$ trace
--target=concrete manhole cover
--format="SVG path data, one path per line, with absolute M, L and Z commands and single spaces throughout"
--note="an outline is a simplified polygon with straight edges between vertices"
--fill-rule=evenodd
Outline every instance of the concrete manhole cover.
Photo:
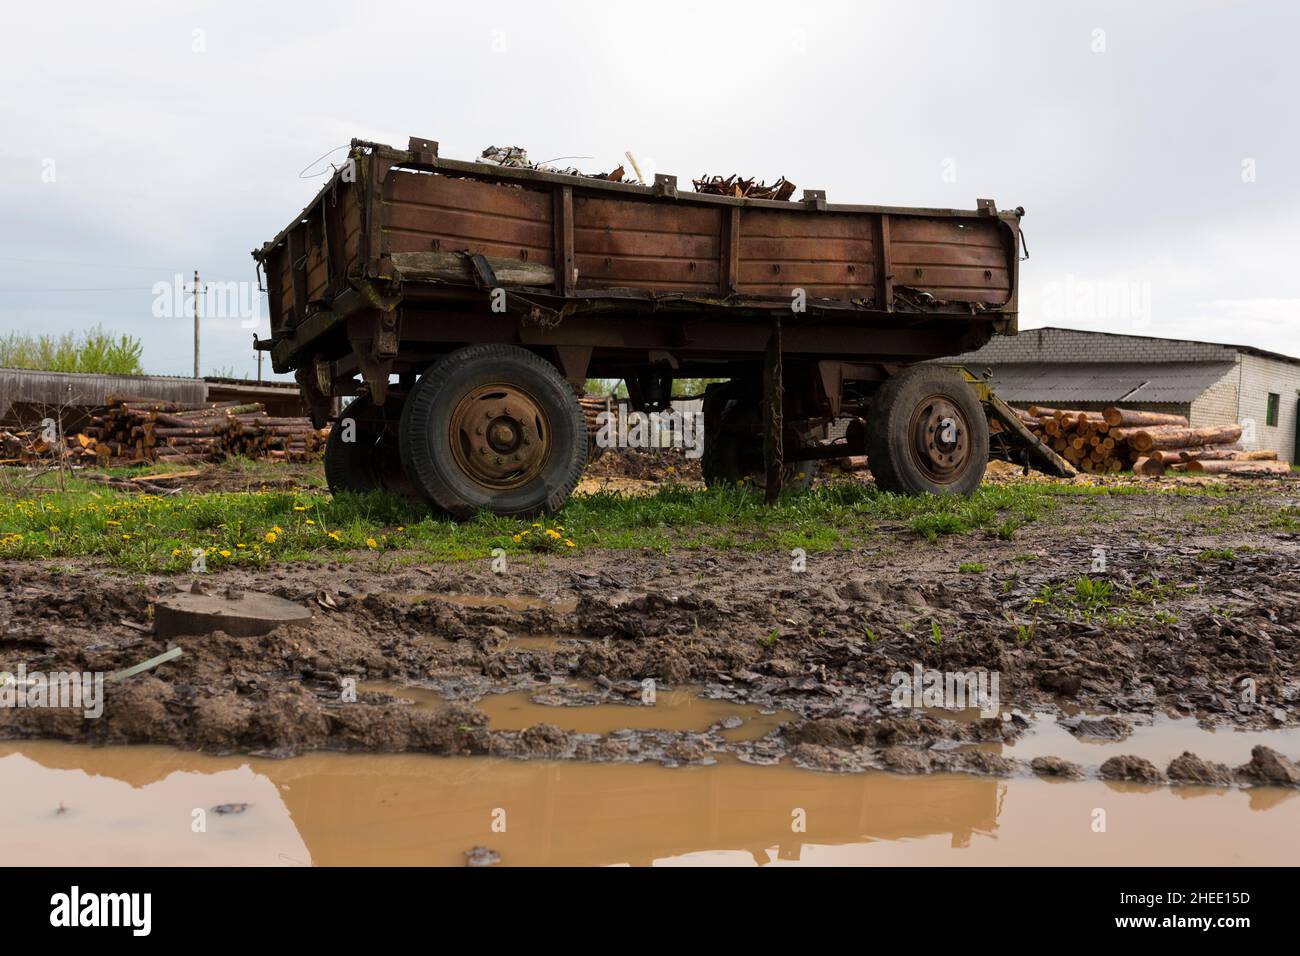
M 190 591 L 160 597 L 154 604 L 155 634 L 164 638 L 210 634 L 219 630 L 236 637 L 249 637 L 265 634 L 284 624 L 309 620 L 313 614 L 309 608 L 271 595 L 228 589 L 220 594 L 211 594 L 197 585 Z

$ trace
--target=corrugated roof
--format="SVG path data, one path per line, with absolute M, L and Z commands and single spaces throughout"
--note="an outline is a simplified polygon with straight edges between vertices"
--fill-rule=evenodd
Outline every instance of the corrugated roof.
M 1178 339 L 1159 336 L 1136 335 L 1129 333 L 1113 332 L 1088 329 L 1078 329 L 1055 326 L 1044 326 L 1023 329 L 1022 333 L 1042 330 L 1080 333 L 1120 338 L 1159 342 L 1174 342 L 1197 345 L 1215 345 L 1239 352 L 1300 365 L 1300 358 L 1283 353 L 1268 350 L 1255 346 L 1199 340 Z
M 158 376 L 130 376 L 87 373 L 71 373 L 2 368 L 0 372 L 0 418 L 8 419 L 15 404 L 41 405 L 57 408 L 63 405 L 85 407 L 104 404 L 109 394 L 140 396 L 173 401 L 198 403 L 205 400 L 207 385 L 200 379 Z
M 1233 363 L 1022 363 L 990 366 L 992 373 L 990 382 L 995 392 L 1005 401 L 1066 405 L 1070 402 L 1188 403 L 1192 401 L 1234 367 Z

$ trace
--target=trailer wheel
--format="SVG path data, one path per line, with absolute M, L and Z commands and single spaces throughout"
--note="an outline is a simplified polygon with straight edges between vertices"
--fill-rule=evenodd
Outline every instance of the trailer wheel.
M 331 429 L 324 452 L 324 467 L 327 484 L 332 494 L 343 492 L 363 493 L 383 489 L 411 498 L 421 498 L 415 487 L 407 478 L 400 459 L 395 423 L 388 422 L 373 407 L 369 397 L 364 395 L 352 400 Z
M 737 407 L 728 391 L 728 383 L 717 383 L 707 386 L 703 402 L 703 449 L 700 460 L 703 480 L 708 488 L 739 484 L 747 478 L 761 483 L 764 470 L 762 438 L 737 431 L 725 431 L 722 427 L 723 415 Z M 783 483 L 788 487 L 802 489 L 810 487 L 818 471 L 818 461 L 812 460 L 787 464 L 783 470 Z
M 866 447 L 870 469 L 881 490 L 905 493 L 968 494 L 980 485 L 988 460 L 988 426 L 981 404 L 968 384 L 953 369 L 932 365 L 916 365 L 902 369 L 883 384 L 873 400 L 866 428 Z
M 401 457 L 411 478 L 432 501 L 456 518 L 467 518 L 484 509 L 500 515 L 527 515 L 560 509 L 576 486 L 588 459 L 588 438 L 583 411 L 573 391 L 554 366 L 529 351 L 512 345 L 489 344 L 466 347 L 442 358 L 423 373 L 404 406 L 401 425 Z
M 724 484 L 737 482 L 742 475 L 739 468 L 738 436 L 724 433 L 721 426 L 723 413 L 730 401 L 728 383 L 712 383 L 706 386 L 702 409 L 703 429 L 703 449 L 701 455 L 701 471 L 706 487 L 712 488 Z

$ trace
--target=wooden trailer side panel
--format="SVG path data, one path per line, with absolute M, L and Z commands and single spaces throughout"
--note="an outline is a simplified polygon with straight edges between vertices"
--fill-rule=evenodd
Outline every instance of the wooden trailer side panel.
M 573 201 L 573 248 L 579 288 L 641 288 L 660 291 L 716 292 L 719 284 L 722 210 L 717 208 L 667 204 L 613 197 L 575 195 Z
M 741 208 L 739 216 L 737 291 L 744 294 L 789 296 L 797 289 L 803 289 L 809 297 L 849 300 L 873 297 L 875 283 L 873 230 L 873 217 L 867 214 L 812 213 L 797 209 L 789 211 Z
M 424 175 L 393 171 L 388 177 L 382 209 L 382 252 L 389 253 L 463 252 L 525 261 L 539 265 L 552 266 L 554 242 L 552 197 L 548 191 L 505 187 L 495 183 L 437 175 Z
M 273 333 L 296 327 L 309 312 L 328 306 L 329 300 L 345 286 L 348 275 L 360 268 L 363 260 L 364 216 L 362 205 L 364 190 L 356 183 L 339 178 L 335 179 L 264 254 L 263 268 Z
M 990 218 L 959 221 L 895 215 L 890 217 L 890 255 L 894 283 L 923 290 L 941 299 L 978 302 L 993 307 L 1004 305 L 1010 297 L 1012 286 L 1005 231 L 999 222 Z

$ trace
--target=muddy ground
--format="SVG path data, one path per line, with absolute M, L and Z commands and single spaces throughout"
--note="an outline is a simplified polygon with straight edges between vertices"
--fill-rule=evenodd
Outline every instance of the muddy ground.
M 1266 527 L 1209 527 L 1203 516 L 1236 500 L 1277 508 L 1296 505 L 1297 492 L 1289 482 L 1241 483 L 1234 499 L 1165 496 L 1067 497 L 1049 518 L 1022 528 L 1011 541 L 980 533 L 928 542 L 900 525 L 880 527 L 869 546 L 854 551 L 810 555 L 801 574 L 784 552 L 590 552 L 516 560 L 500 575 L 483 562 L 401 567 L 367 554 L 345 563 L 225 571 L 204 576 L 207 587 L 264 591 L 313 607 L 314 619 L 257 638 L 180 637 L 183 657 L 109 687 L 104 715 L 90 721 L 69 710 L 0 708 L 0 738 L 47 737 L 95 743 L 161 743 L 213 752 L 287 756 L 311 750 L 413 751 L 606 761 L 710 762 L 725 753 L 754 764 L 784 761 L 819 770 L 959 771 L 1001 775 L 1027 773 L 1221 783 L 1300 783 L 1295 765 L 1263 747 L 1238 770 L 1188 757 L 1163 768 L 1121 757 L 1092 769 L 1040 757 L 1030 765 L 966 745 L 1015 739 L 1028 726 L 1019 714 L 1055 714 L 1082 733 L 1121 737 L 1159 713 L 1245 729 L 1300 724 L 1300 534 Z M 0 669 L 116 672 L 162 652 L 171 644 L 149 633 L 153 597 L 190 586 L 190 576 L 137 576 L 85 560 L 0 564 Z M 640 707 L 646 680 L 661 690 L 698 686 L 706 696 L 799 715 L 759 740 L 729 740 L 720 729 L 575 734 L 546 723 L 521 731 L 494 730 L 474 703 L 489 694 L 528 689 L 555 706 L 609 703 Z M 892 707 L 893 675 L 919 667 L 947 672 L 985 669 L 999 673 L 1002 715 L 984 719 Z M 442 709 L 423 709 L 363 685 L 381 679 L 433 688 L 450 701 Z M 1070 588 L 1083 574 L 1128 597 L 1090 615 Z M 1105 547 L 1106 569 L 1096 572 L 1097 547 Z M 530 635 L 562 639 L 528 646 Z

